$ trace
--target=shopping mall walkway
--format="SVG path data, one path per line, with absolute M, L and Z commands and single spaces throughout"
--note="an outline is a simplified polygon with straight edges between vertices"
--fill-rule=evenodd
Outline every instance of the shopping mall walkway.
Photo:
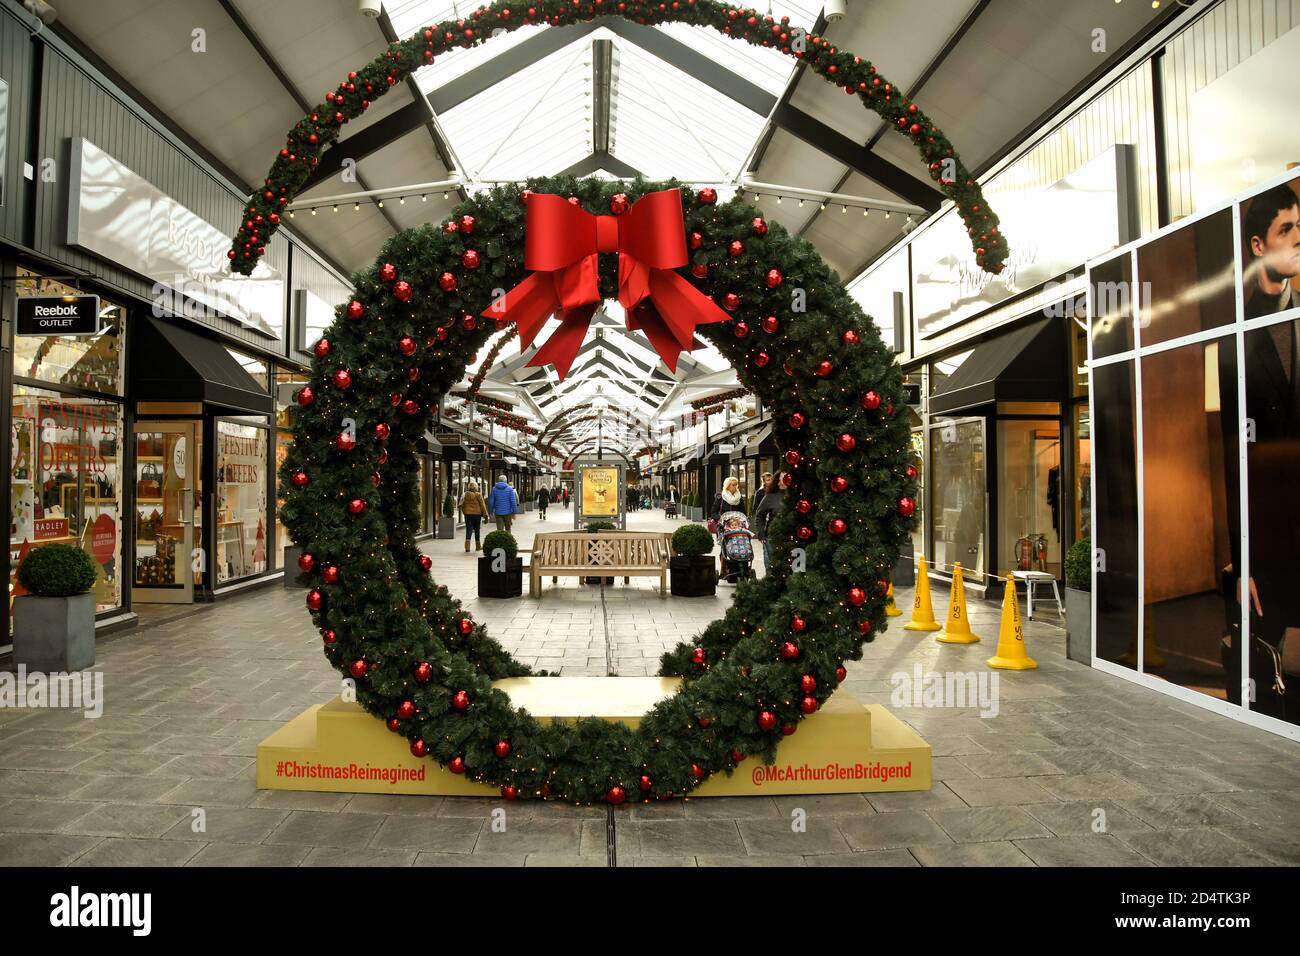
M 190 616 L 102 640 L 97 668 L 105 674 L 107 704 L 98 721 L 60 710 L 0 710 L 0 864 L 563 865 L 1061 865 L 1300 864 L 1300 746 L 1064 660 L 1064 632 L 1041 623 L 1027 623 L 1025 636 L 1039 670 L 1001 674 L 997 716 L 981 718 L 977 708 L 893 708 L 934 746 L 934 786 L 928 793 L 694 800 L 612 810 L 552 804 L 509 804 L 507 832 L 493 833 L 488 816 L 501 800 L 273 792 L 254 789 L 256 743 L 310 704 L 329 700 L 339 689 L 297 592 L 273 588 L 197 609 Z M 653 674 L 661 652 L 720 613 L 731 592 L 721 588 L 716 599 L 659 599 L 650 578 L 603 589 L 547 580 L 542 599 L 477 601 L 473 562 L 458 541 L 432 541 L 435 572 L 521 660 L 566 674 Z M 890 627 L 850 669 L 846 688 L 863 701 L 891 704 L 891 674 L 923 671 L 983 671 L 997 633 L 996 609 L 975 606 L 971 617 L 982 644 L 952 647 Z M 525 547 L 535 531 L 570 528 L 572 515 L 554 506 L 546 523 L 529 514 L 515 529 Z M 671 527 L 658 510 L 631 515 L 633 529 Z M 806 810 L 807 832 L 792 832 L 791 813 Z M 206 810 L 206 832 L 194 832 L 194 809 Z

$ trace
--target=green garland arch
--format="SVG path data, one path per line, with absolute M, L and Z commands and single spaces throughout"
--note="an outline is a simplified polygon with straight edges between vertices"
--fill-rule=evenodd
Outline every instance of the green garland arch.
M 261 189 L 250 196 L 244 219 L 228 253 L 233 271 L 249 275 L 281 224 L 283 212 L 315 168 L 325 147 L 337 140 L 341 126 L 363 114 L 375 100 L 446 50 L 477 45 L 500 33 L 507 33 L 524 26 L 545 24 L 560 26 L 616 15 L 639 24 L 683 23 L 712 28 L 735 39 L 780 50 L 805 62 L 811 70 L 863 102 L 891 128 L 913 142 L 942 193 L 953 201 L 967 228 L 978 266 L 993 274 L 1002 272 L 1008 249 L 997 218 L 984 199 L 980 185 L 962 163 L 950 141 L 918 106 L 909 100 L 868 61 L 835 47 L 821 37 L 755 10 L 704 0 L 645 2 L 638 0 L 544 0 L 530 4 L 499 0 L 463 18 L 432 25 L 395 44 L 360 70 L 352 72 L 311 113 L 295 124 Z
M 809 243 L 761 220 L 759 211 L 738 198 L 720 205 L 710 189 L 682 195 L 686 231 L 699 234 L 689 281 L 717 302 L 739 295 L 734 320 L 698 329 L 735 367 L 742 382 L 773 409 L 777 439 L 791 471 L 786 507 L 772 524 L 775 572 L 763 580 L 741 584 L 730 609 L 695 638 L 663 656 L 661 674 L 683 676 L 683 688 L 648 711 L 636 729 L 596 719 L 543 726 L 490 685 L 494 679 L 527 674 L 428 572 L 433 563 L 416 548 L 416 446 L 431 408 L 462 375 L 467 361 L 495 330 L 479 316 L 497 290 L 522 281 L 525 202 L 520 192 L 499 187 L 458 206 L 452 219 L 401 233 L 387 242 L 374 269 L 354 276 L 357 292 L 317 344 L 309 382 L 300 392 L 294 443 L 284 463 L 284 523 L 305 552 L 300 579 L 311 586 L 307 600 L 332 665 L 355 679 L 358 702 L 411 742 L 412 752 L 499 788 L 507 799 L 548 797 L 583 803 L 661 798 L 687 793 L 715 772 L 729 772 L 748 754 L 773 758 L 779 741 L 828 698 L 884 618 L 886 580 L 912 525 L 916 486 L 899 369 L 873 326 Z M 607 215 L 618 192 L 630 199 L 676 184 L 616 183 L 558 178 L 530 181 L 528 189 L 574 197 L 590 213 Z M 603 256 L 598 264 L 603 295 L 617 294 L 617 257 Z M 791 287 L 806 292 L 806 312 L 791 312 Z M 792 571 L 792 547 L 804 548 L 803 573 Z

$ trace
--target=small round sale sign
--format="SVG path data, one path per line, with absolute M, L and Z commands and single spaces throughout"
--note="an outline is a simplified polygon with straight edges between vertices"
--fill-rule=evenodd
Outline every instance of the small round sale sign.
M 108 514 L 102 514 L 95 520 L 91 530 L 91 551 L 94 558 L 99 564 L 104 565 L 113 559 L 115 555 L 117 540 L 116 524 Z

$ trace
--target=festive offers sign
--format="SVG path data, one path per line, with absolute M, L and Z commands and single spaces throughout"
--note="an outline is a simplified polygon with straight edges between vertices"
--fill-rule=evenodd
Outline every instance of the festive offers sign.
M 618 469 L 614 467 L 590 467 L 583 470 L 581 490 L 582 498 L 582 512 L 584 516 L 616 516 L 619 512 L 618 487 Z

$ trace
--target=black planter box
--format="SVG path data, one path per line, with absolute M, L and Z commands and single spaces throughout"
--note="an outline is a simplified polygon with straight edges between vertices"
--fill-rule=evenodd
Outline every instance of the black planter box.
M 479 597 L 502 598 L 520 597 L 522 593 L 523 559 L 518 557 L 507 561 L 507 569 L 503 572 L 492 571 L 493 558 L 485 556 L 478 559 L 478 593 Z
M 717 566 L 713 555 L 700 555 L 698 556 L 675 556 L 670 559 L 669 567 L 670 581 L 670 591 L 672 595 L 688 597 L 716 595 Z

